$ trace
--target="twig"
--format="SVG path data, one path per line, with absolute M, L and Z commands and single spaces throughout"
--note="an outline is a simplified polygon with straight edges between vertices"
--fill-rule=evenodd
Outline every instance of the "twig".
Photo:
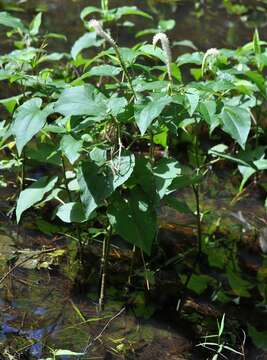
M 93 344 L 95 342 L 99 339 L 100 339 L 103 334 L 106 330 L 112 321 L 116 319 L 118 317 L 124 312 L 126 308 L 124 306 L 122 309 L 111 318 L 109 319 L 103 328 L 97 336 L 92 339 L 90 343 L 86 346 L 83 352 L 86 354 L 88 350 Z
M 141 256 L 144 267 L 145 274 L 145 278 L 146 282 L 147 290 L 150 291 L 150 286 L 148 277 L 148 273 L 145 260 L 143 251 L 141 249 Z
M 103 242 L 103 248 L 101 262 L 100 279 L 101 283 L 100 287 L 99 304 L 99 311 L 101 312 L 103 309 L 105 297 L 105 293 L 106 277 L 108 258 L 110 245 L 110 241 L 112 233 L 112 227 L 110 226 L 106 235 Z
M 132 284 L 132 280 L 133 272 L 134 262 L 136 250 L 136 246 L 134 244 L 133 246 L 131 260 L 130 266 L 128 279 L 127 283 L 127 287 L 129 290 L 129 288 Z

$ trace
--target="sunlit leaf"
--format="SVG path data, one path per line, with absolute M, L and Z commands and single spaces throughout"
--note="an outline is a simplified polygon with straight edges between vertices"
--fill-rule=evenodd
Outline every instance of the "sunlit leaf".
M 84 210 L 81 203 L 75 202 L 70 202 L 72 203 L 68 203 L 61 205 L 57 208 L 56 215 L 57 216 L 64 222 L 69 223 L 75 222 L 80 223 L 85 221 L 86 219 Z
M 22 214 L 23 214 L 23 212 L 39 202 L 43 199 L 44 195 L 53 189 L 58 179 L 57 177 L 54 177 L 50 179 L 49 178 L 45 176 L 35 182 L 27 188 L 21 192 L 17 201 L 16 212 L 16 216 L 17 222 L 19 222 Z
M 71 164 L 74 164 L 77 159 L 79 158 L 81 150 L 82 150 L 82 141 L 79 141 L 75 139 L 70 135 L 64 135 L 61 140 L 60 143 L 60 148 L 64 155 L 67 157 Z
M 148 103 L 142 110 L 142 111 L 136 113 L 135 117 L 137 125 L 141 133 L 143 136 L 153 121 L 155 119 L 159 116 L 166 106 L 170 104 L 172 100 L 170 96 L 164 95 L 166 96 L 161 96 L 153 97 Z
M 16 139 L 16 144 L 18 151 L 19 155 L 20 155 L 24 147 L 43 127 L 49 114 L 53 113 L 53 105 L 49 105 L 42 110 L 41 111 L 42 99 L 38 98 L 32 98 L 19 107 L 16 112 L 14 116 L 14 122 L 12 128 L 12 132 Z
M 66 116 L 79 115 L 89 115 L 93 116 L 100 117 L 105 114 L 106 110 L 106 101 L 104 96 L 100 93 L 97 90 L 94 86 L 90 85 L 85 85 L 69 88 L 63 91 L 55 105 L 55 111 L 62 114 Z
M 238 142 L 240 146 L 244 149 L 250 131 L 251 123 L 251 118 L 249 113 L 246 109 L 235 107 L 229 106 L 225 106 L 222 112 L 222 117 L 221 115 L 223 126 L 223 130 L 229 134 L 232 138 Z
M 89 32 L 91 33 L 86 33 L 79 38 L 74 44 L 71 50 L 71 55 L 73 59 L 77 59 L 76 58 L 81 51 L 88 48 L 96 45 L 97 44 L 96 39 L 96 33 L 94 32 Z

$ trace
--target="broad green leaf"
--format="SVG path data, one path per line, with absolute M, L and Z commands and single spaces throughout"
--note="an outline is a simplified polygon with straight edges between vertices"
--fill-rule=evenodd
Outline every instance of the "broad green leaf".
M 159 47 L 154 47 L 154 46 L 150 44 L 145 44 L 147 45 L 142 45 L 139 49 L 140 56 L 141 55 L 145 55 L 151 57 L 155 57 L 159 59 L 163 62 L 167 61 L 166 60 L 166 57 L 164 51 Z
M 140 248 L 148 254 L 150 254 L 152 245 L 156 234 L 157 222 L 155 211 L 150 207 L 149 202 L 144 195 L 143 193 L 135 189 L 131 190 L 129 198 L 125 199 L 119 194 L 117 194 L 113 197 L 112 202 L 108 210 L 108 217 L 115 233 L 121 236 L 123 239 Z
M 253 46 L 255 54 L 257 65 L 260 70 L 261 70 L 261 56 L 260 58 L 261 52 L 261 46 L 260 42 L 259 33 L 257 29 L 256 28 L 254 33 L 253 40 Z
M 252 325 L 248 324 L 248 334 L 251 338 L 256 346 L 261 349 L 267 351 L 267 331 L 259 331 L 255 328 Z
M 253 163 L 257 168 L 257 169 L 262 171 L 263 170 L 267 170 L 267 159 L 260 159 L 253 162 Z
M 161 80 L 162 81 L 153 81 L 147 82 L 142 79 L 138 78 L 133 81 L 133 86 L 134 84 L 135 91 L 140 92 L 152 90 L 154 91 L 159 90 L 167 89 L 169 83 L 170 82 Z
M 85 7 L 81 12 L 80 16 L 83 21 L 84 21 L 85 17 L 86 17 L 91 14 L 96 12 L 101 13 L 101 9 L 98 8 L 93 6 L 87 6 L 89 7 Z
M 0 12 L 0 25 L 1 25 L 12 28 L 17 29 L 19 29 L 23 31 L 25 30 L 25 27 L 20 19 L 13 16 L 6 12 Z
M 194 50 L 197 50 L 197 48 L 194 43 L 190 40 L 182 40 L 180 41 L 175 41 L 173 44 L 173 46 L 181 46 L 188 47 Z
M 203 180 L 203 176 L 201 175 L 195 175 L 191 174 L 193 175 L 182 175 L 178 176 L 174 179 L 169 187 L 169 190 L 175 190 L 182 189 L 188 186 L 192 186 L 193 185 L 198 184 Z
M 19 101 L 23 96 L 22 94 L 20 95 L 14 96 L 9 98 L 3 99 L 0 100 L 0 104 L 2 104 L 7 109 L 9 113 L 13 113 L 14 110 L 17 104 L 18 106 L 19 102 Z
M 42 99 L 38 98 L 32 98 L 24 103 L 19 107 L 14 115 L 14 122 L 12 128 L 12 132 L 16 139 L 16 144 L 18 152 L 20 156 L 24 147 L 43 127 L 49 114 L 53 112 L 52 104 L 50 104 L 41 111 Z
M 112 177 L 104 173 L 102 168 L 98 167 L 95 163 L 91 162 L 83 162 L 78 171 L 78 175 L 77 179 L 80 187 L 81 193 L 81 200 L 85 210 L 86 215 L 87 219 L 93 211 L 98 207 L 102 205 L 105 199 L 111 195 L 113 191 L 113 181 Z
M 152 28 L 147 28 L 149 29 L 145 29 L 140 31 L 136 33 L 135 37 L 138 38 L 140 37 L 149 35 L 158 33 L 158 29 Z
M 177 81 L 182 82 L 182 74 L 180 70 L 180 69 L 176 63 L 172 63 L 171 65 L 171 69 L 172 77 L 176 79 Z
M 98 117 L 104 116 L 106 112 L 106 98 L 100 93 L 97 90 L 94 86 L 90 85 L 85 85 L 69 88 L 63 91 L 55 105 L 55 111 L 66 116 L 81 115 L 88 115 Z
M 191 117 L 194 113 L 199 103 L 200 98 L 199 95 L 198 91 L 194 89 L 188 89 L 186 93 L 185 94 L 187 100 L 189 104 L 188 112 Z
M 55 53 L 46 54 L 42 56 L 38 59 L 38 64 L 44 63 L 45 62 L 49 62 L 58 61 L 62 59 L 67 56 L 65 53 L 61 53 L 53 52 Z
M 221 117 L 223 125 L 223 130 L 230 135 L 233 139 L 237 141 L 244 150 L 250 129 L 251 125 L 251 120 L 250 113 L 245 109 L 236 107 L 228 106 L 224 106 Z
M 27 158 L 31 159 L 29 160 L 34 160 L 39 162 L 58 166 L 62 166 L 60 155 L 58 150 L 58 146 L 53 144 L 38 142 L 34 147 L 30 147 L 26 148 L 25 154 Z
M 16 215 L 17 223 L 19 223 L 21 216 L 23 212 L 39 202 L 43 199 L 44 195 L 53 189 L 58 179 L 57 177 L 54 177 L 50 179 L 47 177 L 42 177 L 42 178 L 38 180 L 21 192 L 17 201 L 16 211 Z
M 153 140 L 154 144 L 156 144 L 161 145 L 165 150 L 168 146 L 168 130 L 166 127 L 163 131 L 153 136 Z
M 178 57 L 176 61 L 176 62 L 178 65 L 179 66 L 186 64 L 192 64 L 201 65 L 203 60 L 204 54 L 205 53 L 199 52 L 193 52 L 195 53 L 188 54 L 184 54 Z
M 229 283 L 231 287 L 235 294 L 241 297 L 249 297 L 251 296 L 249 292 L 250 289 L 253 288 L 253 284 L 241 278 L 241 276 L 235 271 L 228 267 L 227 271 L 227 275 Z
M 166 205 L 172 208 L 181 213 L 190 214 L 192 214 L 192 211 L 184 201 L 181 201 L 177 199 L 172 195 L 171 195 L 164 197 L 164 203 L 165 201 Z
M 160 161 L 157 165 L 153 170 L 154 176 L 155 176 L 156 188 L 158 194 L 160 199 L 161 199 L 171 190 L 167 190 L 177 176 L 181 175 L 181 169 L 179 163 L 175 160 L 168 158 L 164 158 L 160 160 Z
M 213 100 L 206 100 L 208 101 L 200 102 L 198 109 L 199 112 L 202 116 L 205 121 L 209 124 L 210 128 L 210 135 L 214 130 L 214 129 L 220 125 L 220 119 L 218 115 L 216 115 L 216 102 Z
M 245 74 L 251 81 L 253 81 L 265 97 L 266 93 L 265 79 L 263 75 L 255 71 L 246 71 Z
M 163 19 L 159 21 L 158 27 L 161 32 L 165 32 L 171 30 L 175 27 L 176 23 L 177 22 L 173 19 L 163 20 Z
M 113 185 L 113 190 L 114 190 L 120 186 L 128 180 L 132 173 L 135 165 L 135 156 L 127 151 L 123 151 L 120 156 L 116 156 L 111 162 L 110 160 L 110 165 L 109 165 L 112 171 L 110 175 Z
M 206 122 L 210 125 L 212 124 L 216 111 L 216 102 L 213 100 L 206 100 L 208 101 L 201 102 L 199 105 L 199 111 L 200 113 L 203 117 Z
M 125 109 L 128 103 L 126 99 L 124 97 L 120 97 L 112 96 L 107 102 L 107 112 L 108 114 L 112 114 L 115 118 L 116 117 L 121 113 L 124 112 Z
M 86 213 L 88 218 L 95 209 L 103 204 L 104 200 L 112 194 L 114 190 L 128 180 L 132 173 L 135 165 L 135 159 L 134 155 L 126 151 L 123 151 L 120 156 L 113 158 L 105 168 L 97 166 L 97 164 L 92 162 L 85 162 L 80 166 L 77 179 L 81 190 L 81 200 L 84 206 Z
M 92 67 L 89 71 L 89 76 L 109 76 L 113 77 L 118 75 L 123 70 L 119 67 L 118 67 L 111 65 L 108 64 L 104 65 L 100 65 Z
M 205 252 L 208 256 L 208 260 L 210 267 L 216 267 L 220 269 L 224 269 L 226 262 L 227 264 L 228 256 L 227 252 L 224 248 L 220 247 L 208 246 L 205 248 Z
M 210 283 L 213 282 L 213 278 L 207 275 L 197 275 L 193 274 L 187 286 L 189 289 L 193 291 L 199 295 L 203 293 L 207 288 Z M 186 276 L 184 275 L 182 275 L 182 281 L 185 282 L 186 280 Z
M 90 156 L 91 160 L 97 164 L 97 166 L 103 166 L 107 161 L 107 150 L 105 150 L 95 146 L 93 149 L 92 151 L 91 149 Z
M 170 96 L 164 95 L 166 96 L 157 96 L 153 97 L 150 101 L 142 110 L 142 111 L 135 114 L 135 117 L 137 125 L 141 133 L 143 136 L 153 121 L 155 119 L 159 116 L 166 106 L 170 104 L 172 100 Z
M 239 191 L 242 191 L 244 187 L 244 186 L 247 181 L 252 175 L 256 173 L 256 169 L 253 168 L 248 166 L 239 165 L 238 168 L 238 169 L 241 174 L 243 178 L 239 188 Z
M 158 202 L 156 187 L 156 179 L 153 173 L 151 164 L 148 159 L 147 159 L 143 157 L 137 157 L 135 161 L 135 165 L 134 169 L 133 174 L 129 181 L 129 186 L 139 185 L 149 199 L 151 204 L 159 203 Z
M 79 158 L 81 150 L 82 150 L 82 141 L 79 141 L 75 139 L 70 135 L 64 135 L 61 140 L 60 143 L 60 148 L 64 155 L 67 157 L 71 164 L 74 164 L 77 159 Z
M 80 223 L 86 221 L 85 213 L 82 204 L 77 202 L 71 202 L 59 206 L 56 212 L 56 216 L 58 216 L 63 222 L 70 223 L 75 222 Z
M 74 60 L 75 60 L 79 53 L 84 49 L 86 49 L 95 45 L 96 45 L 96 33 L 94 32 L 89 32 L 91 33 L 86 33 L 79 38 L 74 44 L 71 50 L 71 55 Z
M 117 7 L 116 14 L 116 19 L 119 20 L 122 16 L 129 15 L 136 15 L 144 17 L 150 19 L 152 19 L 152 17 L 148 14 L 143 11 L 139 10 L 136 6 L 122 6 L 118 8 Z
M 36 36 L 39 32 L 40 26 L 41 26 L 42 18 L 42 13 L 38 13 L 33 20 L 30 25 L 30 33 L 32 36 Z

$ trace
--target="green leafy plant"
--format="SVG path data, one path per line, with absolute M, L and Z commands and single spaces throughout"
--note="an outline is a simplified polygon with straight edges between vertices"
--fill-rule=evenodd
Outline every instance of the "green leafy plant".
M 0 170 L 15 172 L 17 181 L 15 212 L 17 223 L 25 221 L 33 208 L 41 217 L 45 209 L 49 209 L 39 228 L 47 228 L 47 224 L 63 223 L 65 235 L 76 241 L 81 267 L 86 265 L 86 247 L 96 239 L 102 243 L 99 277 L 99 308 L 103 309 L 110 249 L 114 238 L 124 240 L 132 249 L 128 285 L 132 283 L 134 259 L 139 256 L 144 267 L 143 276 L 148 290 L 150 270 L 146 267 L 159 247 L 158 235 L 159 231 L 158 213 L 162 203 L 182 213 L 190 213 L 195 219 L 195 243 L 192 260 L 189 266 L 185 265 L 179 277 L 180 289 L 178 296 L 177 310 L 181 311 L 189 290 L 200 294 L 217 284 L 208 274 L 201 274 L 200 263 L 205 253 L 211 266 L 218 260 L 210 261 L 211 253 L 205 244 L 211 240 L 203 231 L 208 215 L 201 197 L 202 185 L 216 167 L 227 162 L 238 176 L 239 185 L 233 203 L 244 195 L 252 182 L 260 182 L 267 167 L 264 122 L 265 115 L 266 83 L 264 73 L 267 62 L 266 42 L 261 41 L 256 29 L 253 41 L 235 50 L 225 49 L 210 49 L 205 52 L 197 51 L 192 42 L 179 40 L 177 44 L 189 46 L 194 52 L 183 54 L 174 59 L 172 45 L 164 32 L 173 28 L 174 22 L 161 22 L 159 26 L 135 37 L 136 42 L 145 34 L 156 34 L 149 42 L 139 42 L 131 47 L 121 47 L 119 40 L 114 40 L 110 27 L 126 16 L 151 18 L 148 14 L 134 7 L 124 6 L 110 10 L 108 1 L 102 1 L 100 8 L 88 6 L 80 14 L 86 31 L 72 46 L 70 53 L 49 53 L 49 39 L 59 37 L 53 33 L 42 35 L 40 31 L 42 15 L 38 14 L 29 25 L 5 12 L 0 13 L 0 24 L 10 29 L 9 38 L 13 40 L 14 50 L 0 57 L 0 81 L 16 90 L 14 96 L 0 100 L 4 113 L 0 126 L 0 151 L 3 156 L 0 162 Z M 251 285 L 239 275 L 239 266 L 222 261 L 217 267 L 227 273 L 227 279 L 234 296 L 249 297 Z M 187 189 L 192 191 L 194 201 L 190 208 L 184 201 L 175 199 L 175 193 Z M 216 355 L 221 355 L 228 345 L 221 341 L 224 323 L 224 316 L 217 335 Z

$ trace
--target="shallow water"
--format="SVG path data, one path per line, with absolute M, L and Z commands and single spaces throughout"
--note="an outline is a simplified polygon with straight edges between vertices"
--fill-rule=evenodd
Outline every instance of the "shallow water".
M 128 18 L 135 21 L 136 25 L 135 29 L 118 27 L 118 29 L 112 28 L 114 37 L 118 38 L 121 45 L 135 42 L 134 35 L 134 31 L 155 27 L 160 19 L 173 19 L 177 22 L 175 28 L 169 33 L 171 40 L 176 41 L 187 39 L 192 41 L 199 49 L 203 50 L 213 47 L 234 47 L 239 46 L 251 40 L 255 27 L 258 27 L 264 40 L 267 25 L 266 4 L 262 1 L 257 1 L 253 0 L 244 2 L 248 7 L 247 12 L 241 16 L 229 13 L 222 4 L 224 1 L 209 0 L 211 1 L 199 1 L 197 7 L 194 0 L 189 0 L 172 1 L 166 0 L 149 0 L 141 2 L 136 0 L 126 5 L 135 5 L 144 10 L 152 13 L 154 20 L 149 20 L 139 17 Z M 83 25 L 79 17 L 81 10 L 88 5 L 93 6 L 99 6 L 100 1 L 96 0 L 92 0 L 89 2 L 82 0 L 29 0 L 24 2 L 22 8 L 26 11 L 21 16 L 30 21 L 37 11 L 45 11 L 43 25 L 45 30 L 61 33 L 67 36 L 68 40 L 66 43 L 59 41 L 54 41 L 53 47 L 58 50 L 69 50 L 74 41 L 84 33 Z M 120 0 L 110 0 L 110 7 L 122 6 L 127 4 Z M 176 47 L 176 53 L 183 52 L 191 49 Z M 151 40 L 151 36 L 139 38 L 143 40 Z
M 82 353 L 89 344 L 87 355 L 83 359 L 125 359 L 144 359 L 151 360 L 156 358 L 181 359 L 203 359 L 192 345 L 200 325 L 196 324 L 191 328 L 181 323 L 175 312 L 174 304 L 177 300 L 177 279 L 175 274 L 168 270 L 158 273 L 158 286 L 149 295 L 149 306 L 144 312 L 154 314 L 147 321 L 137 315 L 142 301 L 143 292 L 139 293 L 137 301 L 139 307 L 126 305 L 126 309 L 103 330 L 112 317 L 116 316 L 125 305 L 125 301 L 116 289 L 121 289 L 121 274 L 127 278 L 127 269 L 123 271 L 122 259 L 118 258 L 117 264 L 118 268 L 114 270 L 110 264 L 111 276 L 108 293 L 108 301 L 105 311 L 100 315 L 97 311 L 97 297 L 94 285 L 83 296 L 74 289 L 64 262 L 59 265 L 53 264 L 50 271 L 45 269 L 33 270 L 21 266 L 7 279 L 0 289 L 0 351 L 12 352 L 17 351 L 17 356 L 28 359 L 39 359 L 49 356 L 49 349 L 66 349 Z M 230 205 L 235 189 L 233 184 L 211 174 L 202 188 L 202 207 L 214 213 L 216 218 L 222 217 L 219 233 L 239 239 L 241 233 L 245 252 L 239 255 L 246 267 L 254 272 L 262 266 L 259 245 L 247 223 L 260 232 L 265 214 L 260 193 L 245 197 L 234 205 Z M 30 249 L 59 246 L 68 249 L 67 242 L 58 242 L 31 230 L 24 230 L 13 225 L 6 227 L 6 222 L 1 222 L 1 246 L 0 261 L 2 274 L 8 269 L 5 263 L 18 249 Z M 169 246 L 171 255 L 179 254 L 179 247 L 190 241 L 193 247 L 195 242 L 195 218 L 162 207 L 161 214 L 161 240 L 165 251 Z M 222 309 L 212 307 L 214 306 L 204 298 L 189 299 L 186 309 L 187 316 L 191 316 L 192 310 L 197 311 L 200 320 L 204 314 L 204 320 L 216 326 L 216 318 L 221 316 Z M 266 318 L 266 314 L 260 312 L 258 308 L 251 309 L 248 302 L 237 307 L 231 303 L 224 308 L 230 318 L 259 323 Z M 176 194 L 180 201 L 182 196 L 189 206 L 194 207 L 192 195 L 190 191 Z M 98 271 L 96 269 L 91 282 L 95 285 Z M 125 257 L 128 263 L 127 253 L 122 252 L 121 257 Z M 246 223 L 240 220 L 240 210 Z M 252 354 L 259 350 L 252 348 Z M 217 192 L 209 190 L 215 188 Z M 96 255 L 98 249 L 94 248 Z M 212 217 L 207 221 L 213 221 Z

